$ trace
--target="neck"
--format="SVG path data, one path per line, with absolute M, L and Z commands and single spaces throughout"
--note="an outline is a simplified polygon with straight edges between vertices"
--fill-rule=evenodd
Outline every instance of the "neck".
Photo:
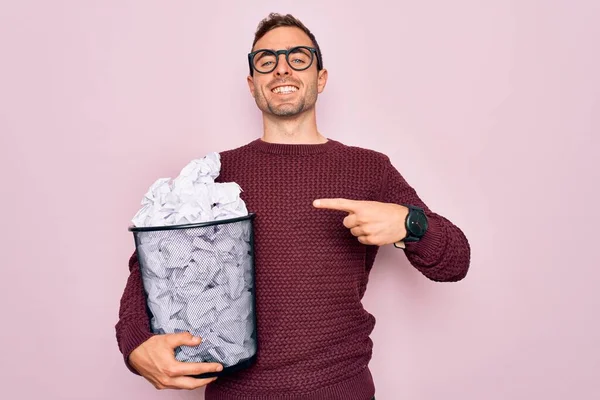
M 327 138 L 320 134 L 317 128 L 315 111 L 314 108 L 293 116 L 287 117 L 276 116 L 271 114 L 263 113 L 263 122 L 264 130 L 262 140 L 269 143 L 292 144 L 315 144 L 327 142 Z

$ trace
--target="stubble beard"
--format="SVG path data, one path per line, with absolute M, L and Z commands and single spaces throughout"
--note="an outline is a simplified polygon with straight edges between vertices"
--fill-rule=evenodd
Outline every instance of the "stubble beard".
M 306 94 L 293 103 L 285 103 L 277 106 L 267 100 L 265 96 L 257 88 L 255 94 L 256 104 L 260 110 L 276 116 L 285 117 L 289 117 L 297 115 L 313 107 L 316 102 L 317 92 L 316 82 L 307 88 Z

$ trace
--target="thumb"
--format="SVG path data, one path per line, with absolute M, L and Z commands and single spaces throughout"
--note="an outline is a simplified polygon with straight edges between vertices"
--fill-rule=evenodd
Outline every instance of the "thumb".
M 199 345 L 202 341 L 200 337 L 194 336 L 189 332 L 178 332 L 180 333 L 168 334 L 169 338 L 168 343 L 170 347 L 175 348 L 182 345 L 191 346 L 195 346 Z

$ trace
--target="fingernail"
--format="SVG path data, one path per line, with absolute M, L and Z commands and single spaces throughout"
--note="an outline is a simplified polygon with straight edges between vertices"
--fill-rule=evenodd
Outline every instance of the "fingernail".
M 313 203 L 314 206 L 317 207 L 320 205 L 320 200 L 315 200 Z
M 200 340 L 200 337 L 195 336 L 192 338 L 193 342 L 200 342 L 201 338 Z
M 216 371 L 221 371 L 223 370 L 223 366 L 219 364 L 218 366 L 217 364 Z

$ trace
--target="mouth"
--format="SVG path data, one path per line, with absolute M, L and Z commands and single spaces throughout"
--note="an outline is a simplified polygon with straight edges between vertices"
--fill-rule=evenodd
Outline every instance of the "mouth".
M 275 94 L 290 94 L 295 92 L 299 90 L 300 89 L 296 86 L 292 85 L 281 85 L 283 86 L 278 86 L 272 89 L 271 92 Z

